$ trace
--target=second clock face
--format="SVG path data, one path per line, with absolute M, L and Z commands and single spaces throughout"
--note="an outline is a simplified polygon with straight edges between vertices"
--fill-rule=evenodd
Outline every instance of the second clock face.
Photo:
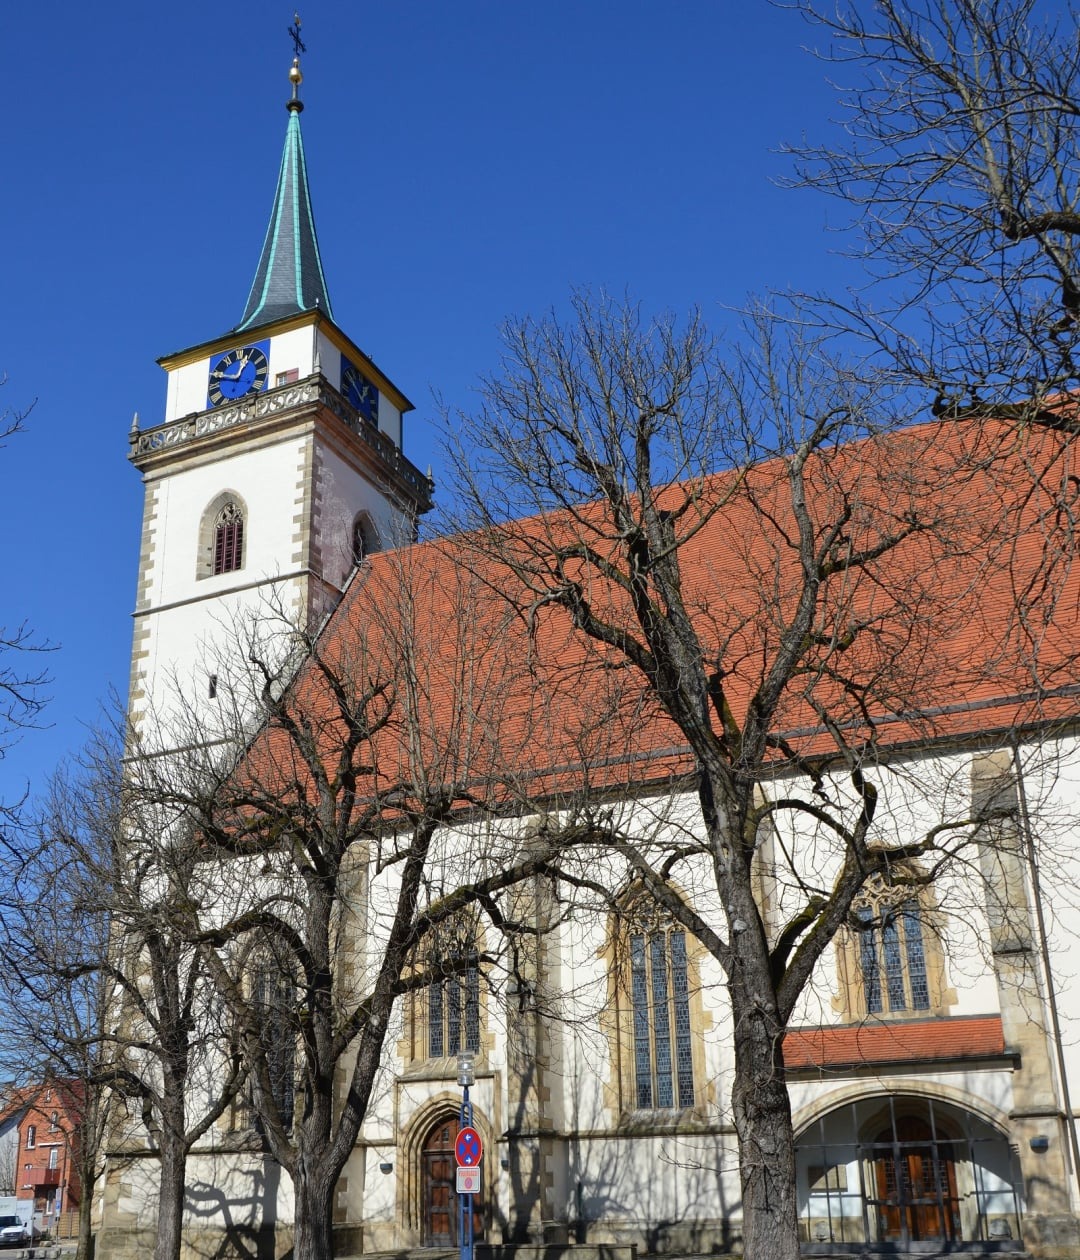
M 377 427 L 378 419 L 379 391 L 349 360 L 342 356 L 341 371 L 341 393 L 346 399 L 368 422 Z
M 253 392 L 259 392 L 265 388 L 268 375 L 268 355 L 269 341 L 227 351 L 211 359 L 208 382 L 208 406 L 215 407 Z

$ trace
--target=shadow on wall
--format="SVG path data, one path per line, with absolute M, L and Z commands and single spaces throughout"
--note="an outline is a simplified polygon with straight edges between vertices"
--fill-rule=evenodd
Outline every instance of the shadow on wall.
M 250 1181 L 250 1192 L 229 1196 L 218 1186 L 196 1181 L 186 1186 L 185 1205 L 186 1220 L 185 1241 L 191 1254 L 213 1260 L 275 1260 L 277 1203 L 283 1170 L 270 1156 L 262 1156 L 261 1168 L 237 1169 L 229 1180 L 236 1187 L 242 1179 Z

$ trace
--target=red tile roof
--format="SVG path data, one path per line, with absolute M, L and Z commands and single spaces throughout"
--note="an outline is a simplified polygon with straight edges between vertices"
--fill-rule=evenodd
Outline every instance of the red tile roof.
M 1080 569 L 1056 550 L 1073 511 L 1080 516 L 1080 444 L 1057 431 L 991 422 L 940 421 L 817 453 L 807 467 L 808 500 L 821 535 L 834 527 L 846 546 L 866 553 L 917 521 L 927 524 L 858 569 L 829 571 L 824 577 L 813 639 L 781 699 L 773 729 L 786 741 L 775 762 L 836 751 L 821 712 L 850 743 L 889 747 L 1074 717 L 1080 710 Z M 522 571 L 546 563 L 554 544 L 575 540 L 611 555 L 619 533 L 602 503 L 575 511 L 510 523 L 497 537 L 519 571 L 457 536 L 374 556 L 357 575 L 322 635 L 319 647 L 337 671 L 366 679 L 396 676 L 405 640 L 420 674 L 397 689 L 396 710 L 378 736 L 374 778 L 384 790 L 426 762 L 425 774 L 508 798 L 531 798 L 583 783 L 608 790 L 665 782 L 692 769 L 684 737 L 662 710 L 655 693 L 617 651 L 584 638 L 560 606 L 527 583 Z M 709 661 L 720 669 L 726 701 L 739 724 L 772 665 L 802 579 L 786 463 L 775 461 L 664 489 L 661 498 L 693 500 L 679 524 L 682 592 Z M 332 750 L 340 733 L 325 678 L 309 667 L 294 691 Z M 637 627 L 623 590 L 578 567 L 585 595 L 597 613 L 634 631 Z M 268 753 L 279 782 L 305 778 L 287 741 L 272 735 L 259 754 L 264 779 Z M 406 699 L 414 706 L 409 724 L 402 720 Z
M 921 1062 L 993 1057 L 1005 1055 L 1005 1043 L 1000 1015 L 896 1022 L 866 1022 L 858 1025 L 791 1029 L 784 1038 L 784 1061 L 789 1071 L 860 1066 L 870 1064 Z

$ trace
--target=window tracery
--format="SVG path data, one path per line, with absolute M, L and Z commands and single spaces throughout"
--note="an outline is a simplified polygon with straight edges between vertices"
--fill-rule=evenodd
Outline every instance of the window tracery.
M 247 548 L 247 508 L 243 499 L 234 490 L 224 490 L 207 504 L 200 521 L 198 541 L 196 577 L 202 579 L 238 571 L 245 567 Z
M 852 906 L 846 942 L 841 947 L 841 966 L 846 1014 L 853 1019 L 868 1016 L 915 1016 L 939 1013 L 950 998 L 944 987 L 944 961 L 930 914 L 925 889 L 877 875 L 870 878 Z

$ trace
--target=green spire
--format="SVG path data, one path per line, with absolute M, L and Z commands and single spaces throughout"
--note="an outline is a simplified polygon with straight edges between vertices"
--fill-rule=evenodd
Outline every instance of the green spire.
M 302 79 L 297 56 L 290 72 L 294 95 L 287 105 L 290 114 L 274 204 L 259 263 L 238 331 L 269 323 L 300 312 L 317 308 L 332 319 L 332 314 L 320 257 L 311 204 L 299 116 L 304 106 L 297 92 Z

